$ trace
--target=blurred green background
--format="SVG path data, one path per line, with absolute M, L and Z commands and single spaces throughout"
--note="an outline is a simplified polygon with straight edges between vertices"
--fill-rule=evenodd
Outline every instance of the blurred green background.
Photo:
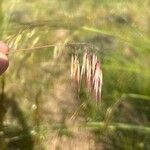
M 39 150 L 106 150 L 150 150 L 150 69 L 149 71 L 150 62 L 150 0 L 83 0 L 85 1 L 74 0 L 0 0 L 0 31 L 1 40 L 6 42 L 10 48 L 10 55 L 9 53 L 10 64 L 9 68 L 5 74 L 0 78 L 0 111 L 0 149 L 17 150 L 28 150 L 32 149 Z M 85 47 L 97 54 L 98 57 L 102 64 L 103 76 L 102 100 L 97 107 L 94 100 L 83 86 L 78 93 L 74 84 L 70 79 L 70 55 L 75 52 L 81 57 Z M 87 43 L 91 45 L 87 47 L 81 44 L 70 46 L 65 46 L 66 43 Z M 54 45 L 49 47 L 42 47 L 50 44 Z M 33 49 L 36 47 L 40 47 L 40 49 Z

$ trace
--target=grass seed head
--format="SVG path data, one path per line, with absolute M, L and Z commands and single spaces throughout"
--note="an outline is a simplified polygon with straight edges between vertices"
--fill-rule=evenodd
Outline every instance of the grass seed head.
M 78 91 L 80 88 L 81 80 L 85 80 L 86 81 L 86 85 L 89 92 L 93 93 L 93 94 L 95 98 L 97 103 L 100 99 L 101 100 L 102 81 L 102 73 L 101 66 L 98 60 L 96 55 L 92 53 L 88 53 L 86 49 L 83 54 L 83 58 L 81 66 L 79 60 L 79 59 L 77 55 L 72 55 L 71 58 L 71 78 L 77 83 Z

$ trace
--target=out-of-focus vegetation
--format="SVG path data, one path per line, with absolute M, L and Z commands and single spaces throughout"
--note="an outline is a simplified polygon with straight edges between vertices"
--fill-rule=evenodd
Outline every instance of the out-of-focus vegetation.
M 150 75 L 149 67 L 150 63 L 150 0 L 86 0 L 82 1 L 76 0 L 0 0 L 0 33 L 1 39 L 7 42 L 10 48 L 10 65 L 9 69 L 1 78 L 0 105 L 1 109 L 0 122 L 0 149 L 23 149 L 27 150 L 34 149 L 85 149 L 90 149 L 139 150 L 150 149 Z M 70 79 L 70 55 L 75 52 L 80 56 L 85 47 L 96 53 L 102 65 L 103 77 L 102 100 L 98 106 L 94 105 L 94 101 L 84 87 L 81 88 L 79 94 L 76 90 L 75 86 Z M 88 43 L 93 46 L 79 45 L 65 46 L 66 43 Z M 50 44 L 55 45 L 48 48 L 42 47 Z M 34 47 L 41 47 L 41 49 L 34 49 Z

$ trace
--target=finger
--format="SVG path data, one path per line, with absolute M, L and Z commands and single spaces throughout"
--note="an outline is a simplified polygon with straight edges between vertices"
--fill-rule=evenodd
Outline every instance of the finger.
M 8 47 L 4 42 L 0 41 L 0 52 L 6 55 L 8 55 L 9 49 Z
M 6 71 L 9 65 L 8 57 L 2 53 L 0 51 L 0 75 Z

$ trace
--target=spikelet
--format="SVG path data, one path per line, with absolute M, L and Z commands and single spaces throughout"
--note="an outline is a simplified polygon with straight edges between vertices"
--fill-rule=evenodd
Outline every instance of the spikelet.
M 14 44 L 12 45 L 14 45 L 14 49 L 17 49 L 18 47 L 18 45 L 22 37 L 22 35 L 20 33 L 15 40 Z
M 34 47 L 36 44 L 36 42 L 37 44 L 40 38 L 38 35 L 36 38 L 35 36 L 35 38 L 32 42 L 31 47 Z
M 73 74 L 74 76 L 74 55 L 72 55 L 71 58 L 71 79 L 75 78 L 74 77 Z
M 97 101 L 101 98 L 101 94 L 102 82 L 102 72 L 100 68 L 100 63 L 98 62 L 96 63 L 95 72 L 93 78 L 93 88 L 95 97 L 97 102 L 99 102 Z
M 80 67 L 79 60 L 77 60 L 77 68 L 76 77 L 78 88 L 79 90 L 80 80 Z
M 99 99 L 101 100 L 102 90 L 103 80 L 103 76 L 101 68 L 100 69 L 100 80 L 99 91 L 100 95 Z
M 94 76 L 94 75 L 96 64 L 98 60 L 97 61 L 97 57 L 94 53 L 92 56 L 92 76 Z
M 36 30 L 34 28 L 32 31 L 27 33 L 27 37 L 29 38 L 33 37 L 33 36 L 36 32 Z
M 80 65 L 78 57 L 76 55 L 72 55 L 71 58 L 71 79 L 73 79 L 77 85 L 77 89 L 79 92 L 80 88 L 80 79 L 81 81 L 80 76 L 81 78 L 80 69 Z
M 91 60 L 91 55 L 88 55 L 87 59 L 86 70 L 86 74 L 87 82 L 88 90 L 91 91 L 92 89 L 92 81 L 91 83 L 92 79 L 92 73 L 91 75 L 92 71 L 92 67 Z
M 81 71 L 81 78 L 82 78 L 84 74 L 85 76 L 86 71 L 86 67 L 88 52 L 87 54 L 87 49 L 83 54 L 83 61 Z
M 78 63 L 78 59 L 76 55 L 75 54 L 74 61 L 74 68 L 73 77 L 76 82 L 77 80 L 77 73 Z
M 88 53 L 86 63 L 86 70 L 85 75 L 86 73 L 86 79 L 88 83 L 90 76 L 90 58 Z
M 54 48 L 53 55 L 53 59 L 56 59 L 58 55 L 58 53 L 59 49 L 58 51 L 59 47 L 56 45 Z

